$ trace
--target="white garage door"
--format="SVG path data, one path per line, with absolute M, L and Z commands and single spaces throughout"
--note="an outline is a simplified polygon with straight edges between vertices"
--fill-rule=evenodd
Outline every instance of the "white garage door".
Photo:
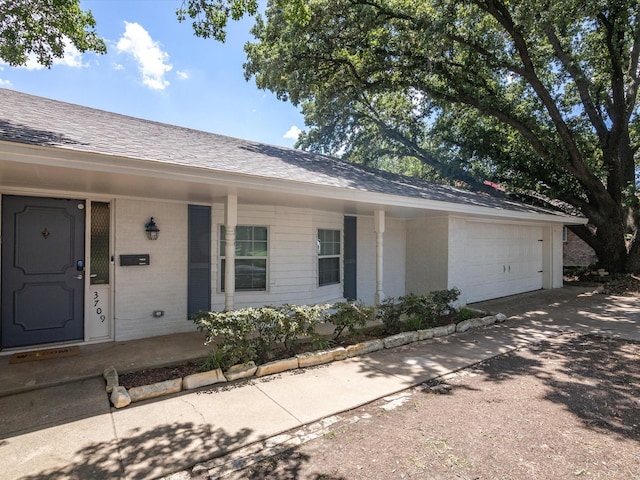
M 542 273 L 542 228 L 533 226 L 506 225 L 468 222 L 467 226 L 466 275 L 464 294 L 468 303 L 506 296 L 541 289 L 543 284 Z

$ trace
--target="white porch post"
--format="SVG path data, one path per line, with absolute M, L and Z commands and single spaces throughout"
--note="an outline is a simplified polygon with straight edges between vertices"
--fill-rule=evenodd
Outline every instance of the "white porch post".
M 225 239 L 225 310 L 228 311 L 233 310 L 234 306 L 235 286 L 235 251 L 236 231 L 238 210 L 237 201 L 237 195 L 231 194 L 226 197 L 225 212 L 225 228 L 226 232 Z
M 376 240 L 376 289 L 374 299 L 375 305 L 379 305 L 385 298 L 383 290 L 383 258 L 384 256 L 383 237 L 385 229 L 385 210 L 376 210 L 374 213 L 374 229 Z

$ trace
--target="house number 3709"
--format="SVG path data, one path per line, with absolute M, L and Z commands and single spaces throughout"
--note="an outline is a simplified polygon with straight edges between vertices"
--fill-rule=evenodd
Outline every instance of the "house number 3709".
M 103 312 L 102 304 L 102 300 L 100 296 L 98 291 L 94 291 L 93 303 L 93 307 L 95 310 L 96 315 L 99 317 L 101 323 L 105 322 L 106 318 L 105 314 Z

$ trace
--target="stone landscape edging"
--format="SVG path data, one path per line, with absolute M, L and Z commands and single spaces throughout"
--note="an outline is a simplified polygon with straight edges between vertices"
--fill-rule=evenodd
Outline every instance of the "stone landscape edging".
M 106 382 L 106 392 L 111 394 L 109 399 L 115 408 L 123 408 L 132 403 L 161 396 L 220 383 L 224 383 L 244 378 L 268 376 L 290 370 L 320 365 L 374 352 L 379 350 L 393 348 L 428 339 L 449 335 L 456 332 L 462 332 L 506 321 L 506 315 L 500 314 L 468 319 L 455 324 L 414 331 L 404 332 L 381 339 L 376 339 L 348 346 L 303 353 L 289 358 L 270 362 L 257 366 L 252 362 L 232 366 L 224 373 L 221 368 L 189 375 L 182 378 L 169 380 L 127 389 L 119 385 L 117 371 L 112 365 L 102 372 Z

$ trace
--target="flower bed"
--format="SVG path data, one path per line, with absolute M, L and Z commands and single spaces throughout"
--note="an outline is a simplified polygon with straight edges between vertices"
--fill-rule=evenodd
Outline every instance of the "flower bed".
M 301 352 L 292 357 L 278 359 L 258 365 L 251 362 L 232 366 L 224 371 L 219 367 L 205 372 L 198 372 L 199 366 L 193 363 L 175 367 L 164 367 L 157 369 L 149 369 L 134 373 L 116 377 L 107 382 L 107 389 L 111 394 L 111 401 L 116 408 L 122 408 L 136 401 L 140 401 L 166 394 L 175 393 L 183 389 L 197 388 L 228 381 L 225 373 L 234 379 L 269 375 L 289 370 L 343 360 L 346 358 L 365 354 L 386 348 L 391 348 L 422 340 L 446 335 L 505 321 L 507 316 L 500 314 L 493 316 L 486 316 L 463 320 L 454 324 L 402 333 L 382 338 L 376 338 L 335 348 Z M 115 371 L 113 367 L 105 369 L 105 379 Z M 142 379 L 154 381 L 145 385 L 137 385 Z M 299 342 L 299 348 L 303 349 L 307 344 Z M 361 331 L 360 338 L 366 338 Z M 128 395 L 132 389 L 135 395 Z

